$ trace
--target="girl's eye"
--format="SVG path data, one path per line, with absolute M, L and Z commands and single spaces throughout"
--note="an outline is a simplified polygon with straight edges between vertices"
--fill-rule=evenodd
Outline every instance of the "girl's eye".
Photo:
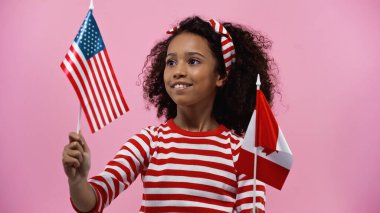
M 169 59 L 168 61 L 167 59 L 166 65 L 169 66 L 173 66 L 175 63 L 175 61 L 171 59 Z
M 189 64 L 195 65 L 200 63 L 201 62 L 197 59 L 190 59 L 189 62 Z

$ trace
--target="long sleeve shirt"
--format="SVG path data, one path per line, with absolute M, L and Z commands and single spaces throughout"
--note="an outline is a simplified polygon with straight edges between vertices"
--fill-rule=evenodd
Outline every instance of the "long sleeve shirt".
M 228 129 L 222 124 L 216 129 L 204 132 L 192 132 L 179 128 L 172 119 L 158 126 L 151 126 L 144 129 L 139 133 L 130 138 L 121 148 L 101 173 L 89 179 L 90 184 L 96 193 L 97 203 L 92 212 L 101 212 L 140 175 L 143 183 L 143 192 L 140 212 L 203 212 L 211 213 L 234 212 L 249 213 L 253 208 L 253 178 L 237 172 L 234 166 L 238 158 L 243 139 Z M 265 212 L 265 184 L 256 179 L 256 207 L 259 213 Z

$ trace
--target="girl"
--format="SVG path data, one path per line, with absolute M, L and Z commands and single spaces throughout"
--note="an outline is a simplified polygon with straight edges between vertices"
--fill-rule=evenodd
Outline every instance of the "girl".
M 157 108 L 157 117 L 165 116 L 166 122 L 160 125 L 147 127 L 129 139 L 121 148 L 100 174 L 88 179 L 90 164 L 90 150 L 82 135 L 73 132 L 69 134 L 70 143 L 65 146 L 63 153 L 63 164 L 68 180 L 72 205 L 77 212 L 101 212 L 106 207 L 141 174 L 144 190 L 140 212 L 251 212 L 254 208 L 256 212 L 264 212 L 265 198 L 265 185 L 257 180 L 258 197 L 255 209 L 252 202 L 253 178 L 237 172 L 234 166 L 238 158 L 243 137 L 255 106 L 256 84 L 256 77 L 259 73 L 262 83 L 261 88 L 270 104 L 272 103 L 275 76 L 270 73 L 273 61 L 265 52 L 272 44 L 260 34 L 238 25 L 227 23 L 219 24 L 216 20 L 205 21 L 196 16 L 181 21 L 180 25 L 167 32 L 171 35 L 154 46 L 147 58 L 143 71 L 145 75 L 143 84 L 144 98 Z

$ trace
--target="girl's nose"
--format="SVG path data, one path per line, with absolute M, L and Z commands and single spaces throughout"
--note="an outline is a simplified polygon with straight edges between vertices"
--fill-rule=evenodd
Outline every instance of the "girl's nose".
M 173 77 L 176 79 L 183 77 L 187 76 L 186 75 L 186 68 L 184 64 L 185 63 L 181 63 L 181 61 L 174 69 Z

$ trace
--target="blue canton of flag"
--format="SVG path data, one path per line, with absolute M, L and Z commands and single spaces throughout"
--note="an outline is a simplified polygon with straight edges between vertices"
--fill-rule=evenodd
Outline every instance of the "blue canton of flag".
M 84 54 L 87 60 L 88 59 L 92 57 L 99 52 L 105 48 L 105 46 L 98 27 L 95 20 L 93 15 L 92 14 L 92 10 L 90 10 L 87 15 L 74 41 L 76 42 Z
M 62 63 L 61 67 L 73 86 L 76 92 L 91 129 L 92 133 L 96 132 L 108 124 L 128 111 L 128 107 L 124 99 L 115 75 L 105 46 L 91 9 L 90 9 L 80 29 Z

